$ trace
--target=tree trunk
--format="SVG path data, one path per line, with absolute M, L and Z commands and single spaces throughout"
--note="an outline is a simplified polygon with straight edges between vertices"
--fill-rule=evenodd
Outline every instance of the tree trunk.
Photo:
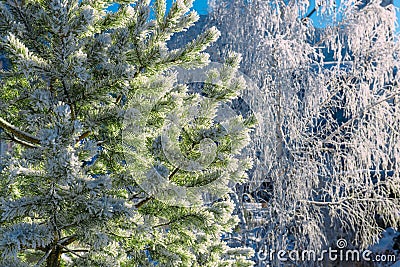
M 62 252 L 62 248 L 60 246 L 56 246 L 53 250 L 49 256 L 46 261 L 46 267 L 60 267 L 61 257 Z

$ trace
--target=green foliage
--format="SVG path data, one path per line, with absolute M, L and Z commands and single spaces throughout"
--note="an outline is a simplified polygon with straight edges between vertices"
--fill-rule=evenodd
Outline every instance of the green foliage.
M 214 120 L 218 104 L 227 103 L 238 95 L 242 82 L 235 77 L 239 61 L 233 53 L 227 60 L 223 69 L 210 72 L 210 80 L 221 79 L 219 84 L 205 86 L 207 97 L 202 97 L 197 93 L 190 93 L 185 85 L 178 84 L 172 67 L 194 67 L 207 65 L 208 55 L 202 52 L 220 35 L 216 28 L 211 28 L 180 49 L 170 51 L 166 44 L 173 34 L 185 30 L 199 18 L 195 12 L 189 12 L 192 1 L 176 1 L 167 13 L 164 1 L 157 1 L 151 6 L 148 1 L 117 1 L 121 5 L 116 13 L 105 12 L 111 1 L 17 0 L 12 1 L 0 1 L 0 49 L 6 53 L 11 65 L 0 73 L 0 126 L 5 130 L 0 137 L 13 141 L 13 149 L 1 160 L 5 167 L 0 174 L 0 266 L 138 266 L 218 266 L 250 266 L 251 262 L 245 259 L 252 253 L 230 249 L 221 239 L 222 233 L 232 231 L 238 220 L 231 215 L 235 207 L 227 197 L 189 207 L 175 205 L 164 201 L 139 186 L 138 181 L 145 179 L 152 182 L 145 172 L 157 168 L 169 174 L 170 181 L 184 187 L 205 186 L 217 181 L 213 188 L 216 192 L 229 192 L 228 182 L 239 182 L 246 179 L 246 172 L 251 166 L 251 161 L 237 157 L 248 141 L 251 122 L 237 115 L 222 122 Z M 203 139 L 207 138 L 216 144 L 216 157 L 202 170 L 185 170 L 169 159 L 159 141 L 173 118 L 183 129 L 171 133 L 176 144 L 170 149 L 178 149 L 188 160 L 207 161 L 201 153 Z M 133 122 L 141 130 L 123 136 L 124 116 L 133 110 L 141 113 Z M 195 106 L 201 115 L 194 119 L 190 116 Z M 122 142 L 127 138 L 131 145 L 129 150 Z M 150 18 L 151 8 L 155 14 L 155 19 Z M 131 162 L 126 161 L 127 156 L 135 159 Z

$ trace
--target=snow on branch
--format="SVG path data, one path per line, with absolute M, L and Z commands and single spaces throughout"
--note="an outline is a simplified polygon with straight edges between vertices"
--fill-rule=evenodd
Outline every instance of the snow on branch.
M 2 118 L 0 116 L 0 127 L 4 129 L 5 131 L 10 133 L 12 134 L 20 140 L 22 141 L 21 144 L 26 144 L 27 146 L 34 147 L 33 143 L 39 145 L 40 143 L 40 139 L 39 139 L 35 136 L 25 132 L 19 129 L 6 121 Z

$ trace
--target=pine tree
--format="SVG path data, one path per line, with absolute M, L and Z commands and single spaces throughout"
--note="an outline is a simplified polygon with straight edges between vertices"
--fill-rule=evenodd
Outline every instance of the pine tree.
M 140 183 L 158 185 L 156 178 L 163 177 L 172 184 L 187 188 L 211 185 L 210 193 L 229 192 L 228 184 L 243 181 L 251 164 L 250 160 L 237 157 L 248 141 L 252 120 L 247 120 L 238 115 L 221 122 L 214 120 L 219 103 L 228 103 L 237 96 L 244 83 L 235 76 L 240 58 L 235 54 L 230 55 L 221 69 L 212 71 L 209 80 L 202 92 L 190 92 L 186 85 L 177 83 L 174 67 L 199 67 L 208 64 L 208 55 L 202 52 L 220 36 L 216 28 L 211 28 L 181 48 L 169 50 L 165 43 L 173 34 L 188 29 L 198 18 L 197 13 L 189 11 L 192 0 L 176 0 L 167 13 L 165 1 L 117 1 L 118 10 L 112 13 L 106 11 L 115 1 L 67 0 L 8 0 L 0 2 L 0 47 L 9 61 L 9 66 L 1 72 L 0 116 L 1 137 L 13 143 L 13 149 L 1 159 L 5 168 L 0 175 L 0 240 L 1 266 L 118 266 L 250 266 L 251 262 L 246 259 L 252 250 L 230 249 L 221 239 L 221 235 L 236 226 L 237 220 L 232 214 L 234 207 L 226 194 L 206 204 L 201 195 L 192 197 L 198 202 L 181 205 L 176 195 L 168 196 L 160 190 L 150 191 Z M 172 161 L 167 155 L 174 155 L 177 149 L 190 165 Z M 203 168 L 193 169 L 190 164 L 206 160 Z M 208 147 L 215 154 L 211 160 L 205 158 Z

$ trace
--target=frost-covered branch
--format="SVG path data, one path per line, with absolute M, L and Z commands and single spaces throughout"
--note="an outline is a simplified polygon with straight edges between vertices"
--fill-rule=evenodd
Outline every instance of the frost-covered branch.
M 383 217 L 387 225 L 397 226 L 400 207 L 399 156 L 397 148 L 400 144 L 399 132 L 394 125 L 400 125 L 398 75 L 400 64 L 397 56 L 400 50 L 395 31 L 396 16 L 392 6 L 382 6 L 377 2 L 369 2 L 362 9 L 352 1 L 345 1 L 335 7 L 326 3 L 309 12 L 311 2 L 282 2 L 228 0 L 214 2 L 212 18 L 208 24 L 218 26 L 222 33 L 219 45 L 210 50 L 216 59 L 230 49 L 243 53 L 241 69 L 260 86 L 260 93 L 247 104 L 256 108 L 263 120 L 252 137 L 254 143 L 248 153 L 252 154 L 256 161 L 251 183 L 237 190 L 251 201 L 257 201 L 266 223 L 257 225 L 270 234 L 255 245 L 285 250 L 288 246 L 318 250 L 340 236 L 363 248 L 378 239 L 382 227 L 375 218 L 376 213 Z M 311 16 L 317 16 L 328 25 L 324 28 L 315 28 L 312 20 L 302 21 L 298 19 Z M 300 264 L 311 266 L 309 262 Z
M 38 147 L 34 145 L 25 141 L 19 139 L 12 135 L 13 134 L 6 133 L 9 139 L 6 139 L 12 141 L 26 147 L 31 148 L 36 148 Z
M 27 145 L 32 147 L 35 144 L 40 144 L 40 139 L 37 138 L 37 137 L 23 131 L 14 126 L 6 121 L 2 118 L 0 116 L 0 127 L 4 129 L 6 131 L 14 135 L 18 140 L 22 140 L 23 143 L 27 143 Z
M 335 205 L 339 206 L 343 204 L 345 202 L 354 201 L 366 203 L 376 202 L 383 203 L 391 202 L 391 201 L 385 198 L 378 198 L 380 199 L 374 198 L 369 198 L 351 197 L 345 197 L 340 199 L 336 201 L 319 201 L 305 200 L 301 201 L 305 204 L 310 204 L 318 206 L 324 206 Z

